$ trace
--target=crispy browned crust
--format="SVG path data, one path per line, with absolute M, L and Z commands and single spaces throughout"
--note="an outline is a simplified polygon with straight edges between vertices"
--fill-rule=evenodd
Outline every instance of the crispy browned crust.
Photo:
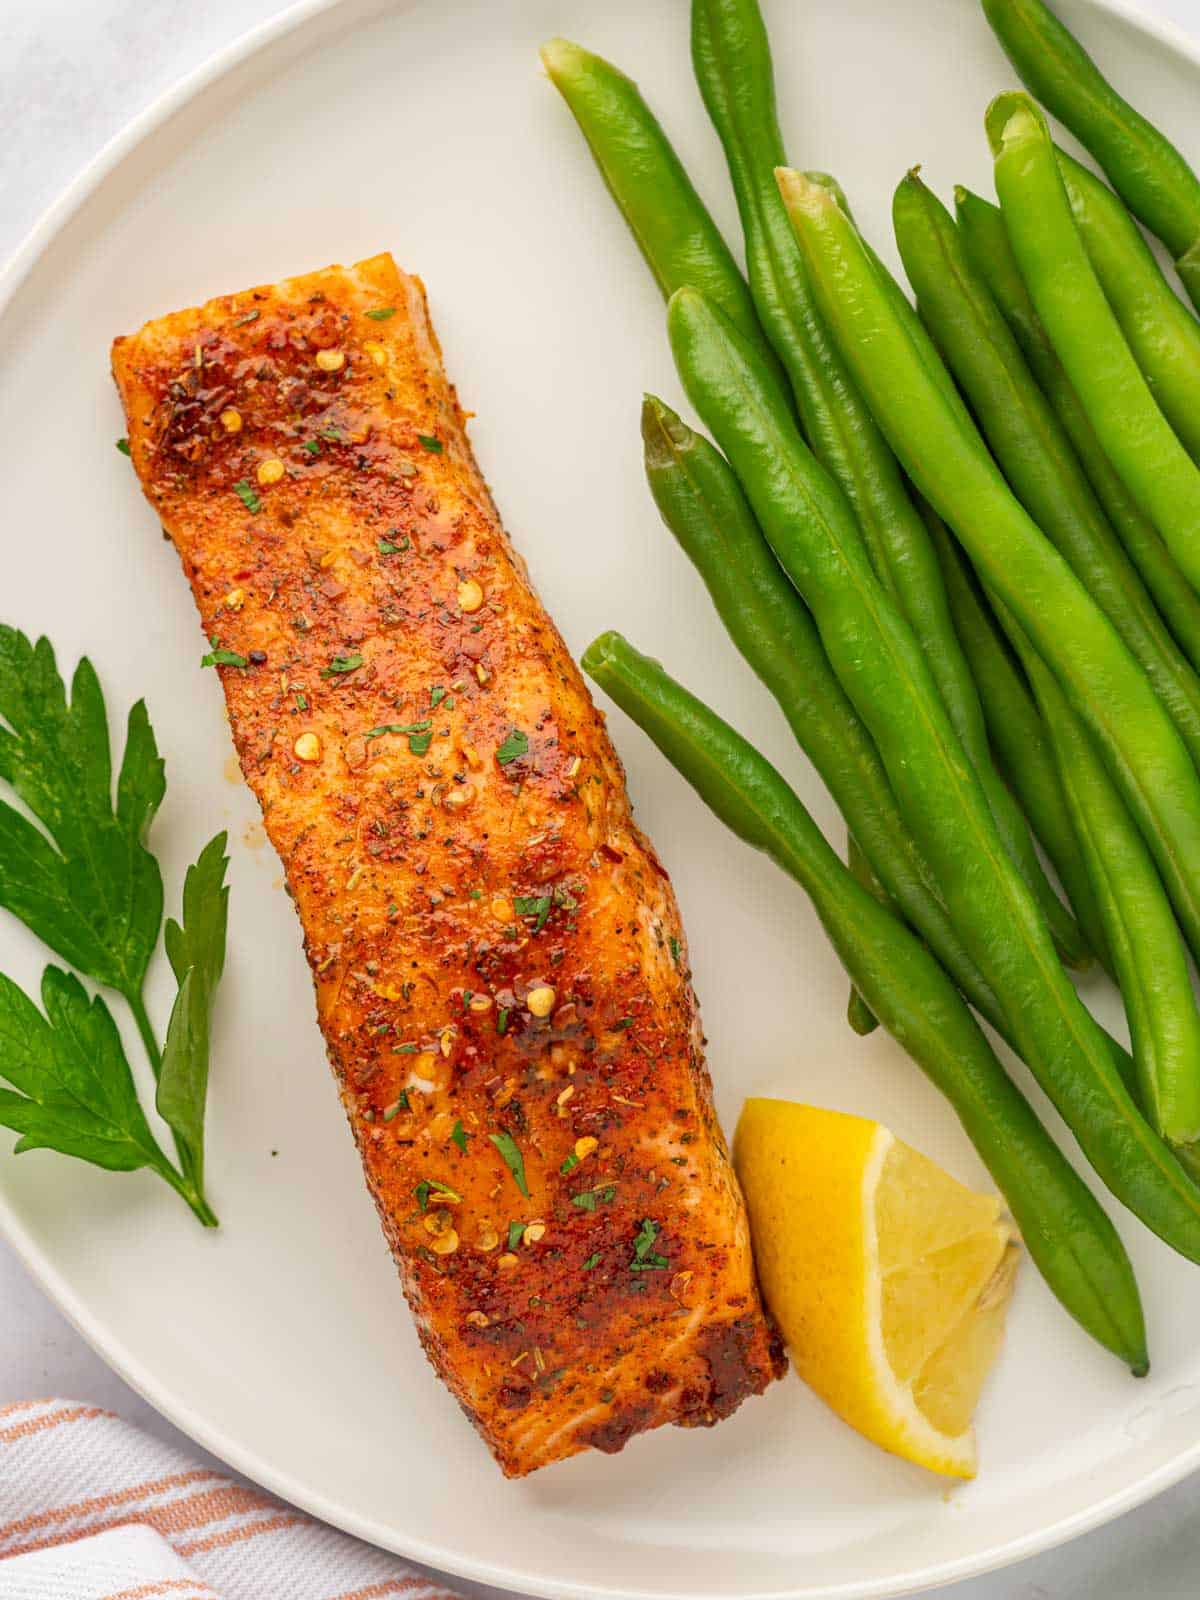
M 504 533 L 465 436 L 463 413 L 445 376 L 421 285 L 384 256 L 228 297 L 153 322 L 112 349 L 134 463 L 155 513 L 178 548 L 208 636 L 249 664 L 219 667 L 243 772 L 259 800 L 303 924 L 321 1024 L 371 1189 L 429 1357 L 510 1476 L 584 1449 L 618 1450 L 633 1433 L 667 1423 L 712 1424 L 782 1371 L 781 1353 L 756 1294 L 744 1209 L 713 1108 L 677 907 L 664 869 L 631 818 L 620 765 L 579 674 Z M 523 1161 L 526 1198 L 491 1135 Z M 280 481 L 260 485 L 257 470 L 269 458 L 285 465 Z M 526 999 L 548 986 L 555 1001 L 544 1019 Z M 306 761 L 301 735 L 316 735 L 319 757 Z

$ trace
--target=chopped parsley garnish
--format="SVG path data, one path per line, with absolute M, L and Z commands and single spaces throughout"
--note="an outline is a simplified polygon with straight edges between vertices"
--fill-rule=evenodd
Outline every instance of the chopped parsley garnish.
M 435 437 L 418 434 L 418 441 L 425 450 L 432 453 L 442 453 L 444 448 L 442 442 Z
M 631 1017 L 623 1017 L 613 1024 L 614 1031 L 622 1031 L 632 1027 L 634 1019 Z
M 496 751 L 496 760 L 501 766 L 505 766 L 528 753 L 529 746 L 528 736 L 521 730 L 513 726 Z
M 614 1200 L 617 1187 L 613 1184 L 605 1184 L 592 1189 L 581 1191 L 572 1197 L 572 1203 L 584 1211 L 592 1212 L 596 1210 L 598 1202 L 608 1204 Z
M 380 554 L 386 555 L 405 552 L 410 548 L 411 542 L 409 536 L 405 535 L 400 543 L 387 538 L 381 538 L 377 540 L 377 547 Z
M 431 710 L 436 708 L 446 697 L 448 692 L 447 689 L 441 686 L 436 686 L 430 689 L 430 706 Z
M 128 438 L 118 438 L 115 444 L 116 449 L 124 455 L 128 457 L 132 454 Z
M 509 1015 L 509 1009 L 502 1007 L 498 1009 L 497 1020 L 497 1033 L 502 1035 L 506 1032 Z
M 261 313 L 258 309 L 254 309 L 235 320 L 233 327 L 238 328 L 247 325 L 255 321 L 260 317 Z
M 529 1192 L 526 1180 L 523 1156 L 514 1139 L 507 1133 L 489 1134 L 489 1139 L 497 1149 L 509 1170 L 519 1190 L 525 1198 L 529 1198 Z
M 259 497 L 247 480 L 241 478 L 233 486 L 233 491 L 252 514 L 257 514 L 261 509 L 261 502 Z
M 455 1124 L 450 1136 L 452 1142 L 465 1154 L 468 1148 L 467 1142 L 469 1136 L 464 1129 L 461 1120 L 456 1120 Z
M 595 1252 L 585 1260 L 582 1266 L 582 1271 L 589 1271 L 595 1268 L 601 1260 L 601 1256 L 600 1252 Z
M 409 737 L 409 750 L 413 755 L 420 756 L 425 754 L 429 749 L 432 739 L 432 732 L 426 731 L 413 734 Z
M 647 1217 L 642 1222 L 634 1241 L 634 1256 L 629 1265 L 631 1271 L 663 1270 L 669 1267 L 669 1261 L 664 1256 L 654 1253 L 652 1248 L 659 1233 L 659 1225 Z
M 671 936 L 668 942 L 673 962 L 678 966 L 681 952 L 681 946 L 678 938 Z
M 201 667 L 220 666 L 227 666 L 239 668 L 246 668 L 249 664 L 247 658 L 236 652 L 225 648 L 215 647 L 201 659 Z
M 426 719 L 419 722 L 408 724 L 391 724 L 379 725 L 365 733 L 364 738 L 369 741 L 387 734 L 408 735 L 420 734 L 430 729 L 432 724 Z
M 321 454 L 321 444 L 319 439 L 312 439 L 307 441 L 302 445 L 302 449 L 307 453 L 313 456 Z
M 526 1225 L 521 1222 L 510 1222 L 508 1226 L 507 1247 L 510 1252 L 515 1250 L 523 1239 Z
M 461 1202 L 462 1198 L 458 1193 L 447 1185 L 436 1180 L 425 1179 L 421 1181 L 414 1191 L 421 1210 L 425 1212 L 428 1208 L 429 1199 L 431 1192 L 435 1197 L 440 1196 L 455 1202 Z
M 390 1122 L 401 1111 L 406 1111 L 410 1110 L 407 1089 L 401 1091 L 399 1096 L 395 1102 L 383 1111 L 383 1121 Z
M 559 1170 L 562 1175 L 567 1175 L 576 1167 L 580 1164 L 580 1160 L 572 1150 L 562 1162 Z
M 296 691 L 294 696 L 296 708 L 301 711 L 307 710 L 309 703 L 306 695 L 301 691 Z
M 363 656 L 358 652 L 342 656 L 334 656 L 327 667 L 322 670 L 320 676 L 325 679 L 354 672 L 363 667 Z
M 387 307 L 377 308 L 366 311 L 365 315 L 372 320 L 381 321 L 389 319 L 395 314 L 396 307 Z
M 533 930 L 534 934 L 542 930 L 549 916 L 553 902 L 551 896 L 529 897 L 514 896 L 513 905 L 517 915 L 522 917 L 533 916 L 536 920 Z

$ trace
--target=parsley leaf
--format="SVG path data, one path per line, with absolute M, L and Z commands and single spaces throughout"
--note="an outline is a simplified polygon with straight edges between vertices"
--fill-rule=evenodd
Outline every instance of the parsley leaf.
M 261 509 L 261 500 L 247 480 L 242 479 L 233 484 L 233 491 L 252 514 L 257 514 Z
M 522 1222 L 510 1222 L 508 1225 L 507 1248 L 510 1252 L 515 1250 L 522 1240 L 524 1236 L 526 1225 Z
M 122 437 L 115 442 L 115 446 L 117 450 L 127 457 L 131 456 L 131 450 L 128 438 Z
M 418 434 L 418 441 L 425 450 L 432 453 L 442 453 L 444 448 L 442 442 L 435 437 Z
M 532 932 L 537 933 L 543 928 L 550 914 L 553 902 L 551 896 L 530 897 L 514 896 L 513 904 L 516 914 L 521 917 L 532 916 L 537 918 Z
M 402 541 L 397 543 L 390 539 L 381 538 L 377 539 L 377 548 L 380 554 L 404 553 L 410 548 L 411 542 L 409 536 L 405 535 Z
M 496 760 L 503 767 L 528 753 L 529 743 L 527 735 L 520 729 L 512 727 L 496 752 Z
M 595 1212 L 597 1205 L 597 1196 L 594 1190 L 586 1190 L 572 1196 L 572 1204 L 584 1211 Z
M 450 1136 L 451 1140 L 463 1153 L 467 1153 L 469 1136 L 464 1129 L 460 1119 L 456 1119 L 455 1124 Z
M 560 1165 L 559 1172 L 563 1175 L 567 1175 L 577 1167 L 580 1163 L 580 1159 L 572 1150 L 564 1159 Z
M 647 1217 L 642 1222 L 634 1241 L 634 1257 L 629 1264 L 630 1271 L 664 1270 L 670 1265 L 667 1258 L 653 1252 L 652 1248 L 659 1233 L 659 1225 Z
M 110 743 L 104 699 L 95 671 L 86 657 L 78 664 L 69 701 L 48 639 L 34 645 L 19 631 L 0 625 L 0 776 L 44 826 L 44 833 L 11 806 L 0 801 L 0 905 L 21 919 L 53 951 L 95 982 L 118 991 L 139 1011 L 144 975 L 158 938 L 163 906 L 162 873 L 142 840 L 166 792 L 164 773 L 144 702 L 139 701 L 130 713 L 114 808 Z
M 215 647 L 201 659 L 201 668 L 223 665 L 239 668 L 245 668 L 249 665 L 248 659 L 237 652 L 222 647 Z
M 389 724 L 379 725 L 366 732 L 364 738 L 369 741 L 387 734 L 408 735 L 418 734 L 431 728 L 431 722 L 427 719 L 420 722 L 408 724 Z
M 363 656 L 358 652 L 342 656 L 334 656 L 327 667 L 321 670 L 320 677 L 324 679 L 355 672 L 363 666 Z
M 228 863 L 224 831 L 211 840 L 185 875 L 182 925 L 169 918 L 165 930 L 165 948 L 179 988 L 166 1033 L 155 1106 L 174 1133 L 182 1171 L 200 1191 L 203 1187 L 204 1149 L 204 1121 L 209 1068 L 211 1011 L 216 987 L 224 969 L 229 890 L 224 881 Z
M 364 313 L 369 319 L 380 321 L 390 319 L 395 313 L 396 307 L 385 307 L 368 310 Z
M 601 1257 L 600 1252 L 595 1252 L 582 1263 L 582 1271 L 589 1271 L 595 1268 L 599 1264 Z
M 428 751 L 432 740 L 432 733 L 427 731 L 410 734 L 408 743 L 410 753 L 418 756 L 423 755 Z
M 74 976 L 48 967 L 42 989 L 45 1018 L 10 980 L 0 979 L 0 1072 L 20 1094 L 1 1091 L 0 1122 L 23 1134 L 17 1149 L 51 1147 L 115 1170 L 151 1167 L 181 1195 L 206 1226 L 217 1223 L 202 1194 L 202 1127 L 212 993 L 223 966 L 225 918 L 223 834 L 206 848 L 184 887 L 184 928 L 168 924 L 167 947 L 180 987 L 163 1058 L 141 994 L 145 973 L 159 936 L 163 907 L 162 873 L 143 841 L 166 789 L 163 768 L 143 701 L 131 709 L 114 802 L 112 760 L 104 698 L 90 661 L 80 660 L 68 696 L 49 643 L 0 625 L 0 775 L 45 828 L 45 833 L 0 800 L 0 903 L 82 973 L 126 998 L 160 1085 L 159 1106 L 176 1135 L 181 1167 L 176 1170 L 149 1132 L 111 1015 L 102 1000 L 91 1001 Z
M 305 442 L 301 448 L 307 453 L 312 456 L 318 456 L 321 452 L 321 444 L 319 439 L 314 438 Z
M 414 1192 L 417 1198 L 421 1211 L 427 1211 L 431 1192 L 435 1198 L 442 1197 L 454 1202 L 461 1202 L 462 1196 L 449 1186 L 437 1180 L 425 1179 L 418 1184 Z
M 439 704 L 445 699 L 448 693 L 447 689 L 441 686 L 436 686 L 431 688 L 429 692 L 430 698 L 430 709 L 436 709 Z
M 489 1135 L 490 1142 L 496 1147 L 509 1170 L 521 1194 L 529 1199 L 529 1190 L 527 1185 L 523 1157 L 516 1143 L 508 1133 L 502 1132 Z
M 21 1134 L 14 1152 L 48 1148 L 114 1171 L 130 1171 L 149 1166 L 179 1189 L 181 1181 L 153 1137 L 140 1106 L 129 1067 L 114 1020 L 102 997 L 89 998 L 78 978 L 50 965 L 44 972 L 41 989 L 42 1011 L 10 979 L 0 974 L 0 1074 L 13 1088 L 0 1090 L 0 1124 Z

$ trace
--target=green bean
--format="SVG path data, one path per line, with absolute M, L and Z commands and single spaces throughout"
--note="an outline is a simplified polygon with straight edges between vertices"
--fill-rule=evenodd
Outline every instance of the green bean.
M 758 321 L 749 288 L 717 226 L 697 192 L 674 149 L 634 82 L 609 62 L 560 37 L 543 44 L 540 53 L 546 71 L 568 105 L 586 139 L 605 182 L 627 222 L 663 294 L 667 297 L 683 284 L 694 285 L 713 300 L 776 369 L 781 385 L 785 380 Z
M 1118 198 L 1100 180 L 1061 149 L 1056 151 L 1059 168 L 1080 236 L 1106 298 L 1158 404 L 1194 461 L 1200 461 L 1200 325 L 1169 285 L 1142 233 Z
M 915 636 L 873 573 L 847 500 L 805 446 L 789 417 L 780 412 L 768 371 L 720 311 L 691 289 L 680 289 L 669 302 L 668 329 L 677 366 L 690 397 L 738 475 L 764 534 L 812 613 L 831 665 L 874 740 L 902 812 L 937 877 L 947 909 L 973 961 L 998 998 L 1019 1052 L 1052 1098 L 1102 1180 L 1150 1227 L 1185 1255 L 1200 1260 L 1200 1193 L 1138 1112 L 1111 1057 L 1106 1036 L 1086 1011 L 1060 965 L 1039 907 L 1004 850 L 978 780 L 957 738 Z M 854 232 L 827 192 L 795 176 Z M 882 302 L 884 293 L 860 248 L 861 267 Z M 1131 664 L 1156 709 L 1154 692 Z M 903 405 L 914 405 L 914 393 L 903 390 Z M 948 464 L 938 456 L 939 478 Z
M 1040 0 L 982 0 L 987 18 L 1022 80 L 1035 95 L 1072 132 L 1099 163 L 1129 208 L 1166 244 L 1193 301 L 1200 295 L 1200 180 L 1173 144 L 1119 95 L 1071 33 Z
M 941 561 L 953 618 L 980 693 L 989 733 L 1001 764 L 1056 871 L 1092 948 L 1111 972 L 1111 958 L 1097 900 L 1076 835 L 1047 730 L 1019 666 L 1013 658 L 959 548 L 931 507 L 927 518 Z
M 1200 598 L 1189 584 L 1152 523 L 1140 510 L 1113 468 L 1037 314 L 1021 277 L 999 208 L 960 186 L 956 191 L 956 212 L 969 258 L 988 287 L 1015 336 L 1035 376 L 1067 432 L 1090 481 L 1120 539 L 1182 650 L 1194 667 L 1200 670 Z
M 1044 117 L 1027 95 L 1015 92 L 998 96 L 987 110 L 987 129 L 995 160 L 995 183 L 1010 241 L 1038 313 L 1115 469 L 1163 538 L 1194 588 L 1200 587 L 1200 470 L 1187 454 L 1160 411 L 1098 283 L 1075 225 Z
M 938 683 L 957 722 L 968 725 L 972 716 L 970 678 L 955 642 L 932 554 L 893 457 L 817 316 L 800 256 L 772 175 L 784 158 L 775 105 L 774 74 L 765 26 L 756 0 L 692 0 L 692 54 L 699 88 L 724 148 L 742 222 L 749 280 L 760 320 L 790 377 L 804 433 L 815 453 L 851 501 L 873 561 L 928 647 Z
M 583 667 L 649 737 L 718 817 L 742 840 L 765 853 L 806 891 L 844 967 L 883 1024 L 947 1098 L 1011 1209 L 1034 1261 L 1063 1306 L 1090 1334 L 1140 1375 L 1148 1369 L 1142 1311 L 1131 1266 L 1110 1220 L 1043 1128 L 1028 1103 L 1003 1070 L 952 984 L 922 944 L 858 885 L 832 851 L 802 804 L 775 769 L 728 725 L 616 634 L 601 635 L 584 653 Z
M 799 745 L 806 752 L 846 820 L 856 842 L 904 916 L 935 951 L 956 982 L 989 1021 L 1004 1029 L 1003 1013 L 963 947 L 941 901 L 935 877 L 903 819 L 874 743 L 831 669 L 812 618 L 768 547 L 731 468 L 718 451 L 660 400 L 648 395 L 643 403 L 642 428 L 647 479 L 662 519 L 697 569 L 736 648 L 777 701 Z
M 969 414 L 956 387 L 928 333 L 903 288 L 874 249 L 869 239 L 860 232 L 859 236 L 863 250 L 870 262 L 897 315 L 927 360 L 930 374 L 938 383 L 949 404 L 954 407 L 964 421 L 969 421 Z M 841 210 L 853 224 L 854 218 L 841 185 L 827 173 L 808 171 L 803 176 L 824 188 L 833 196 Z M 917 502 L 924 521 L 929 522 L 918 496 Z
M 774 76 L 765 26 L 756 0 L 692 0 L 692 58 L 701 92 L 724 147 L 744 232 L 750 284 L 759 317 L 791 380 L 802 425 L 814 452 L 850 500 L 875 571 L 901 609 L 923 647 L 952 722 L 978 772 L 1006 846 L 1035 893 L 1065 961 L 1085 966 L 1091 952 L 1043 873 L 1023 818 L 992 766 L 979 699 L 951 621 L 936 556 L 894 458 L 815 310 L 803 265 L 772 175 L 785 158 L 775 108 Z
M 810 758 L 853 831 L 851 841 L 874 867 L 902 916 L 923 937 L 962 990 L 1000 1035 L 1016 1048 L 1003 1011 L 965 951 L 938 896 L 935 879 L 901 815 L 874 743 L 831 669 L 810 615 L 771 553 L 732 470 L 718 451 L 660 400 L 648 395 L 643 404 L 642 427 L 647 478 L 662 519 L 698 570 L 735 646 L 775 697 L 801 747 Z M 1112 1039 L 1109 1044 L 1120 1071 L 1132 1081 L 1132 1062 Z M 1049 755 L 1051 781 L 1057 782 Z
M 1094 951 L 1085 933 L 1064 917 L 1062 905 L 1041 868 L 1026 821 L 995 767 L 981 696 L 970 670 L 960 638 L 951 618 L 957 660 L 963 661 L 971 687 L 968 716 L 950 717 L 979 776 L 1008 853 L 1020 869 L 1044 913 L 1061 955 L 1069 965 L 1087 966 Z M 948 399 L 969 425 L 969 416 L 950 377 L 902 288 L 865 238 L 862 245 L 898 315 L 927 354 L 930 371 L 942 385 Z M 841 185 L 827 173 L 813 173 L 805 175 L 831 193 L 846 216 L 851 217 Z M 917 629 L 918 639 L 929 657 L 937 645 Z M 878 562 L 873 560 L 877 575 L 890 588 Z M 922 521 L 927 523 L 926 507 L 917 505 Z M 948 594 L 945 598 L 947 616 L 951 610 Z M 938 559 L 931 543 L 927 553 Z M 939 590 L 945 596 L 944 573 Z
M 1131 1035 L 1143 1106 L 1155 1130 L 1173 1146 L 1192 1146 L 1200 1135 L 1200 1018 L 1192 988 L 1187 952 L 1153 861 L 1085 727 L 1076 716 L 1058 684 L 1009 612 L 997 612 L 1021 659 L 1053 743 L 1057 765 L 1102 913 Z
M 847 867 L 854 879 L 876 899 L 885 908 L 891 909 L 894 903 L 874 873 L 852 834 L 847 835 Z M 847 1021 L 854 1032 L 862 1037 L 868 1036 L 878 1028 L 878 1021 L 857 988 L 852 985 L 847 1006 Z
M 1103 513 L 1065 433 L 1025 363 L 1023 355 L 983 281 L 974 273 L 953 218 L 915 173 L 908 174 L 896 191 L 893 212 L 897 242 L 921 312 L 1014 493 L 1103 609 L 1167 707 L 1194 761 L 1200 769 L 1200 682 L 1178 648 Z
M 1200 950 L 1200 778 L 1171 719 L 1107 618 L 1012 494 L 976 431 L 964 427 L 946 402 L 877 282 L 853 228 L 826 192 L 794 173 L 780 175 L 828 320 L 901 459 L 920 491 L 953 529 L 983 581 L 1009 607 L 1064 686 L 1073 705 L 1099 740 L 1108 766 L 1154 854 L 1191 948 Z

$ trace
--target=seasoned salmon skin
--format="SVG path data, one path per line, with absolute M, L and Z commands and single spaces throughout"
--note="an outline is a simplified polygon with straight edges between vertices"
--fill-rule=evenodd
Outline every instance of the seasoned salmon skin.
M 133 462 L 156 517 L 180 553 L 224 687 L 236 748 L 301 919 L 321 1026 L 363 1167 L 427 1354 L 508 1475 L 518 1476 L 589 1447 L 613 1452 L 643 1429 L 717 1422 L 782 1371 L 782 1354 L 756 1292 L 745 1211 L 714 1111 L 678 909 L 664 868 L 632 820 L 621 767 L 579 673 L 504 532 L 465 435 L 464 414 L 446 377 L 422 286 L 384 255 L 234 295 L 153 321 L 112 348 Z

